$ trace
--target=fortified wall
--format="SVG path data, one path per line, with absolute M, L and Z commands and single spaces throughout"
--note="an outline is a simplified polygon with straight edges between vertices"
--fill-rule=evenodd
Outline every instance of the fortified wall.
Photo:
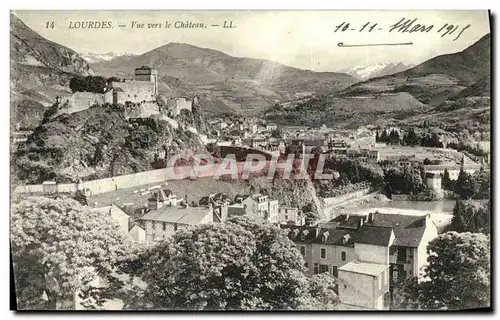
M 72 113 L 82 111 L 89 108 L 95 104 L 103 104 L 106 102 L 105 95 L 103 94 L 87 92 L 76 92 L 71 95 L 62 97 L 59 100 L 60 106 L 59 113 Z

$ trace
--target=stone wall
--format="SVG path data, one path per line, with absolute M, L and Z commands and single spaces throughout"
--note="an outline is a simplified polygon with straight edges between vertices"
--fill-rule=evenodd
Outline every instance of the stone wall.
M 141 81 L 127 81 L 123 82 L 112 82 L 112 88 L 121 88 L 125 94 L 119 96 L 118 104 L 125 104 L 126 101 L 130 101 L 136 103 L 144 101 L 156 101 L 155 90 L 155 85 L 153 82 Z
M 95 104 L 99 104 L 101 105 L 105 103 L 105 94 L 86 92 L 76 92 L 71 95 L 60 98 L 60 106 L 59 113 L 72 113 L 77 112 L 88 109 Z
M 191 111 L 192 111 L 192 101 L 184 98 L 171 98 L 167 100 L 167 106 L 170 111 L 174 114 L 172 115 L 178 115 L 182 112 L 180 111 L 184 109 Z
M 341 196 L 327 198 L 323 198 L 323 203 L 325 208 L 332 207 L 342 202 L 363 196 L 370 192 L 371 188 L 365 188 L 360 190 L 359 190 L 341 195 Z

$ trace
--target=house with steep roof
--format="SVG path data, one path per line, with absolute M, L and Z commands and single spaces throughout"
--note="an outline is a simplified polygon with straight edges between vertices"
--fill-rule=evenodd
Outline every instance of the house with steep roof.
M 129 228 L 129 215 L 124 212 L 118 207 L 112 204 L 113 205 L 98 208 L 94 208 L 91 210 L 104 214 L 108 214 L 118 225 L 124 234 L 128 234 Z
M 151 210 L 139 219 L 145 224 L 145 231 L 146 241 L 155 241 L 165 239 L 173 235 L 179 229 L 195 225 L 212 223 L 214 220 L 212 207 L 192 207 L 186 204 L 185 205 L 167 206 L 163 206 L 156 210 Z
M 325 228 L 318 226 L 302 226 L 282 225 L 282 228 L 286 230 L 289 238 L 295 243 L 305 259 L 305 266 L 309 275 L 327 272 L 333 276 L 338 277 L 338 268 L 355 259 L 353 236 L 353 231 L 345 229 Z
M 437 236 L 437 227 L 431 220 L 429 215 L 406 215 L 373 212 L 365 215 L 343 214 L 322 225 L 302 227 L 282 226 L 287 229 L 288 237 L 295 242 L 304 257 L 309 274 L 326 272 L 338 278 L 338 290 L 340 299 L 360 308 L 382 309 L 390 299 L 390 291 L 396 283 L 414 276 L 419 276 L 419 272 L 423 266 L 427 264 L 427 255 L 426 248 L 429 242 Z M 366 273 L 367 268 L 372 270 L 370 274 Z M 375 282 L 379 282 L 380 286 L 375 286 Z
M 135 241 L 140 243 L 146 241 L 146 233 L 144 229 L 145 228 L 143 228 L 137 224 L 135 224 L 130 228 L 129 233 L 130 237 Z

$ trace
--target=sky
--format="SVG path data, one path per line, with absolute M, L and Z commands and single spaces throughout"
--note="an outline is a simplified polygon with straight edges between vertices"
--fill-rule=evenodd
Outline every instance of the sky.
M 81 53 L 123 52 L 141 54 L 171 42 L 178 42 L 218 50 L 234 56 L 266 59 L 303 69 L 318 71 L 337 71 L 348 68 L 392 62 L 396 63 L 417 64 L 441 54 L 457 52 L 466 48 L 490 32 L 488 12 L 484 11 L 284 11 L 53 11 L 17 11 L 11 11 L 31 28 L 42 36 Z M 426 30 L 433 26 L 428 32 L 398 32 L 398 27 L 389 33 L 390 28 L 403 19 L 415 20 L 408 30 L 420 23 Z M 80 23 L 90 21 L 105 21 L 114 28 L 85 29 L 74 27 Z M 177 21 L 206 24 L 207 28 L 175 28 Z M 339 41 L 345 45 L 411 43 L 412 45 L 372 46 L 366 47 L 338 47 Z M 223 21 L 232 21 L 234 28 L 222 28 Z M 138 24 L 144 23 L 144 28 L 130 28 L 134 20 Z M 148 23 L 157 23 L 163 28 L 148 28 Z M 454 33 L 442 36 L 451 24 Z M 47 22 L 54 22 L 54 28 L 47 28 Z M 165 28 L 166 21 L 172 24 L 170 28 Z M 368 30 L 375 24 L 372 31 Z

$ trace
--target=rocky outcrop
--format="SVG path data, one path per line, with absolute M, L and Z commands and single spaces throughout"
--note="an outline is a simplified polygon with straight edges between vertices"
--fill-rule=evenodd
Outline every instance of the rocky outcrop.
M 36 129 L 28 139 L 25 145 L 20 146 L 13 158 L 17 176 L 24 183 L 40 183 L 46 180 L 55 179 L 60 182 L 73 182 L 79 179 L 86 180 L 102 178 L 150 170 L 154 168 L 155 159 L 162 154 L 169 154 L 185 151 L 206 151 L 198 135 L 181 128 L 173 128 L 167 121 L 152 118 L 140 119 L 127 119 L 120 108 L 107 106 L 95 106 L 85 110 L 69 114 L 62 114 L 48 121 Z

